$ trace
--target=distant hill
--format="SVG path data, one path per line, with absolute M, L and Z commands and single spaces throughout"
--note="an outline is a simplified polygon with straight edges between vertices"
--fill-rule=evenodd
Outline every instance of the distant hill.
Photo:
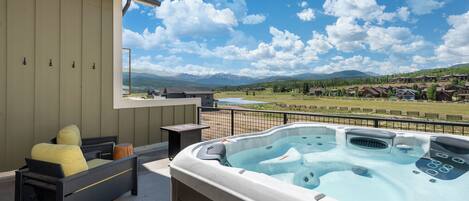
M 295 79 L 273 80 L 267 80 L 266 82 L 262 82 L 246 85 L 231 87 L 224 87 L 223 90 L 239 90 L 248 88 L 265 87 L 274 87 L 274 86 L 287 88 L 291 89 L 296 88 L 296 89 L 301 88 L 306 84 L 312 87 L 335 87 L 355 85 L 384 84 L 389 83 L 393 77 L 414 77 L 426 75 L 439 76 L 453 74 L 469 74 L 469 64 L 459 64 L 447 68 L 427 69 L 409 73 L 376 76 L 375 74 L 366 73 L 359 71 L 344 71 L 328 74 L 305 74 L 297 75 L 290 78 L 297 78 Z
M 147 89 L 157 89 L 167 87 L 180 87 L 184 86 L 204 88 L 215 88 L 227 86 L 236 86 L 249 85 L 259 83 L 279 81 L 298 80 L 314 80 L 337 79 L 360 78 L 369 77 L 372 75 L 359 71 L 350 70 L 346 71 L 341 71 L 328 74 L 310 73 L 301 74 L 290 76 L 274 76 L 263 78 L 256 78 L 222 73 L 211 75 L 201 75 L 203 76 L 188 74 L 181 74 L 174 76 L 160 76 L 153 74 L 132 72 L 132 84 L 133 88 L 142 90 Z M 123 74 L 124 81 L 124 85 L 129 85 L 128 72 Z
M 244 76 L 235 75 L 231 74 L 219 73 L 220 74 L 209 75 L 205 75 L 201 76 L 188 74 L 181 74 L 174 77 L 175 79 L 184 80 L 189 80 L 196 83 L 200 85 L 209 86 L 232 86 L 250 84 L 259 81 L 255 78 Z
M 393 75 L 395 76 L 408 77 L 414 77 L 426 75 L 427 76 L 440 76 L 452 74 L 469 74 L 469 63 L 464 63 L 466 64 L 461 64 L 450 66 L 451 67 L 441 68 L 427 69 L 409 73 L 397 74 Z
M 131 76 L 132 82 L 132 86 L 134 90 L 138 90 L 142 91 L 148 89 L 158 89 L 168 87 L 182 87 L 186 86 L 191 87 L 201 87 L 201 85 L 197 83 L 183 80 L 175 80 L 175 79 L 171 77 L 159 76 L 153 74 L 141 73 L 132 73 L 132 78 Z M 128 86 L 129 82 L 129 80 L 128 73 L 123 73 L 123 81 L 124 85 Z

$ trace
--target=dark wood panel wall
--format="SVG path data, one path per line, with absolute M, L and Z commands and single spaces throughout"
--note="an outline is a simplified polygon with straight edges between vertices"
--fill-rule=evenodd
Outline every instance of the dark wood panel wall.
M 160 131 L 160 126 L 195 122 L 196 109 L 195 105 L 171 106 L 113 110 L 113 18 L 113 0 L 0 0 L 0 172 L 16 169 L 24 165 L 24 158 L 30 154 L 31 147 L 36 143 L 45 142 L 54 137 L 60 128 L 70 124 L 77 124 L 81 129 L 83 137 L 92 137 L 118 135 L 121 142 L 129 142 L 139 146 L 166 141 L 168 135 Z

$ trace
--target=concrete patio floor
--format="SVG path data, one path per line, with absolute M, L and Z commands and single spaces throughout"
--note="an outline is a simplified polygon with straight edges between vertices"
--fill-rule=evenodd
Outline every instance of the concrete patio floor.
M 115 201 L 170 201 L 170 187 L 169 166 L 168 168 L 169 161 L 167 158 L 167 150 L 159 150 L 148 152 L 139 156 L 140 161 L 139 174 L 139 196 L 131 196 L 130 192 L 121 196 Z M 0 201 L 14 201 L 14 178 L 0 178 Z

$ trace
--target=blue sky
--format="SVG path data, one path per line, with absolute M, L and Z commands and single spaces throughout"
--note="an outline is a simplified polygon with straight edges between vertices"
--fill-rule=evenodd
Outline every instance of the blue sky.
M 345 70 L 358 70 L 383 74 L 413 71 L 426 68 L 444 67 L 453 64 L 469 62 L 469 0 L 310 0 L 306 1 L 290 0 L 165 0 L 159 8 L 148 7 L 134 2 L 123 19 L 123 45 L 133 49 L 133 68 L 137 71 L 169 76 L 181 73 L 204 75 L 224 73 L 256 77 L 305 73 L 327 73 Z

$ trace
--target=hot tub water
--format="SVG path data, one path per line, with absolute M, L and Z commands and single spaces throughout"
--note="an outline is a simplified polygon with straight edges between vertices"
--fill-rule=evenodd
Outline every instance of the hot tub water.
M 443 160 L 431 156 L 435 155 L 444 156 L 444 152 L 426 153 L 422 145 L 414 145 L 400 144 L 395 147 L 393 139 L 386 141 L 385 145 L 371 138 L 369 143 L 361 141 L 356 145 L 349 141 L 336 139 L 335 133 L 322 133 L 315 129 L 303 129 L 300 134 L 284 136 L 275 140 L 270 144 L 240 151 L 232 154 L 228 153 L 227 158 L 231 166 L 266 174 L 279 180 L 299 186 L 317 191 L 341 201 L 412 201 L 416 200 L 435 201 L 445 200 L 458 201 L 468 200 L 469 194 L 469 176 L 465 173 L 468 167 L 467 162 L 460 163 L 463 158 L 455 156 L 453 161 L 459 162 L 459 165 L 449 164 Z M 456 172 L 457 178 L 440 176 L 444 174 L 448 175 L 452 172 Z M 376 147 L 362 147 L 371 144 Z M 386 145 L 388 149 L 382 149 Z

